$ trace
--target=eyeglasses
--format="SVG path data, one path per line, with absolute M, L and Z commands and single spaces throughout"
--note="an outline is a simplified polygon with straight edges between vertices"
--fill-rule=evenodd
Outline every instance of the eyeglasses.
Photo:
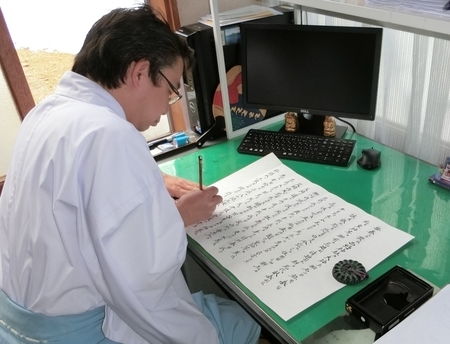
M 169 86 L 173 92 L 174 93 L 170 95 L 168 101 L 169 105 L 171 105 L 173 104 L 182 98 L 182 96 L 179 92 L 178 90 L 168 79 L 160 70 L 159 73 L 167 82 Z

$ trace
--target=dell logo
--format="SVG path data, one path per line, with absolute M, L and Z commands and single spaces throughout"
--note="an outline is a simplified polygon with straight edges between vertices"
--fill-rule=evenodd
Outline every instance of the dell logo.
M 309 114 L 309 110 L 303 109 L 302 110 L 301 108 L 300 113 Z
M 196 103 L 191 101 L 189 103 L 189 107 L 191 111 L 191 113 L 196 113 L 197 108 L 196 107 Z

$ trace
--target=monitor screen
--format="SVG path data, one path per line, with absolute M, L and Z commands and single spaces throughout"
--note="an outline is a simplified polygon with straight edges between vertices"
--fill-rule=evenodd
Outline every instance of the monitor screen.
M 313 115 L 329 116 L 369 120 L 374 120 L 375 116 L 381 50 L 382 28 L 339 27 L 281 24 L 262 24 L 243 23 L 241 27 L 242 71 L 242 87 L 243 103 L 245 107 Z

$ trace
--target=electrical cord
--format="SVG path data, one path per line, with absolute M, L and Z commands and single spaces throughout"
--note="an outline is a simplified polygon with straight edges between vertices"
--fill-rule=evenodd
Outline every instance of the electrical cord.
M 354 126 L 349 122 L 342 119 L 338 117 L 335 117 L 335 118 L 344 123 L 345 123 L 351 127 L 354 133 L 356 133 L 356 130 Z

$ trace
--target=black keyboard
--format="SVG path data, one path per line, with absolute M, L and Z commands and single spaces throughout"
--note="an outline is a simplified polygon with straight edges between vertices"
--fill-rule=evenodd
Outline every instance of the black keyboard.
M 263 156 L 273 152 L 279 158 L 291 159 L 299 161 L 312 162 L 340 166 L 347 166 L 351 157 L 356 140 L 322 137 L 302 134 L 278 132 L 255 129 L 250 129 L 237 149 L 239 153 L 258 155 Z

